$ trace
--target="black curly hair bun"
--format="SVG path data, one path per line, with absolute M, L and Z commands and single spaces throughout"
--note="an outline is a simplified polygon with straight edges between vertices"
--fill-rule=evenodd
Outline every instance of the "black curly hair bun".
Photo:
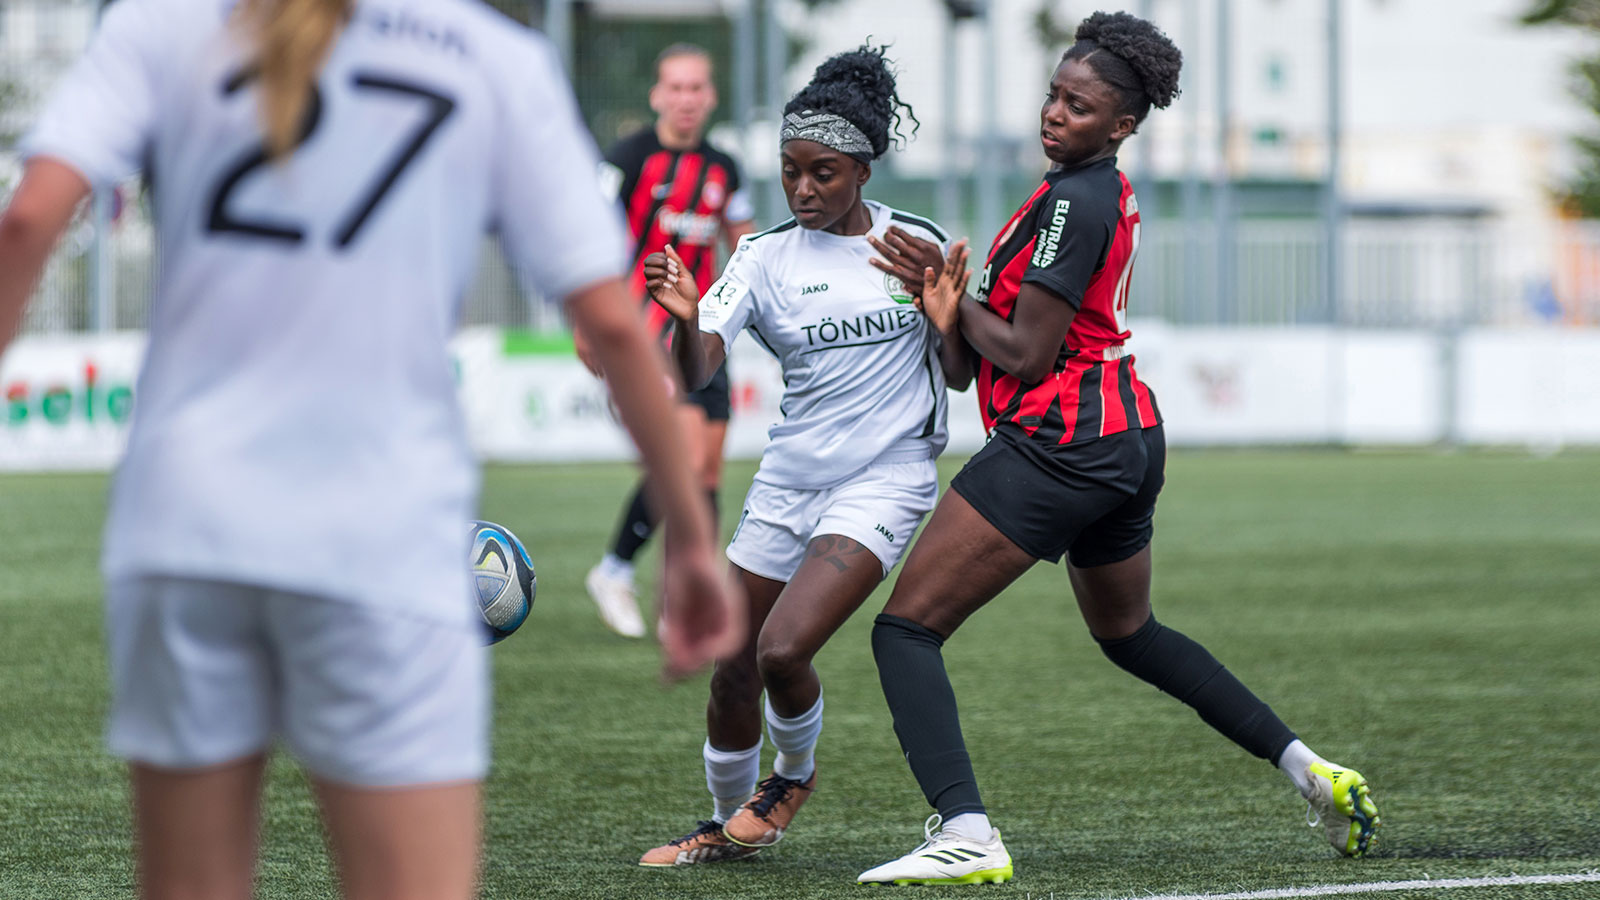
M 1124 93 L 1125 107 L 1141 121 L 1151 106 L 1165 109 L 1180 94 L 1179 77 L 1182 64 L 1182 54 L 1169 38 L 1150 22 L 1125 12 L 1109 12 L 1099 11 L 1082 21 L 1075 32 L 1075 43 L 1062 59 L 1083 59 L 1093 67 L 1099 75 Z M 1104 51 L 1123 65 L 1111 62 L 1096 54 L 1097 50 Z
M 812 110 L 841 116 L 862 131 L 872 144 L 874 160 L 888 150 L 892 134 L 898 141 L 904 141 L 899 127 L 908 116 L 914 125 L 918 124 L 910 106 L 902 101 L 897 94 L 895 77 L 886 54 L 887 47 L 864 45 L 855 50 L 838 54 L 826 60 L 817 67 L 809 84 L 795 95 L 785 106 L 784 113 Z

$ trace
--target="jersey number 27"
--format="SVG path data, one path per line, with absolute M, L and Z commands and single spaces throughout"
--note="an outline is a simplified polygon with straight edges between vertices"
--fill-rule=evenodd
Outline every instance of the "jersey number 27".
M 455 110 L 455 100 L 438 91 L 401 78 L 359 71 L 352 74 L 350 85 L 357 92 L 416 99 L 427 110 L 424 118 L 354 206 L 342 218 L 333 235 L 332 246 L 341 251 L 351 246 L 390 190 L 436 132 Z M 212 190 L 206 229 L 209 234 L 229 233 L 297 245 L 307 238 L 304 224 L 243 217 L 230 210 L 230 196 L 251 174 L 271 161 L 265 144 L 257 144 L 224 174 Z M 323 102 L 320 90 L 313 84 L 310 100 L 293 148 L 304 146 L 322 123 Z M 223 97 L 232 97 L 260 74 L 252 67 L 230 76 L 223 85 Z

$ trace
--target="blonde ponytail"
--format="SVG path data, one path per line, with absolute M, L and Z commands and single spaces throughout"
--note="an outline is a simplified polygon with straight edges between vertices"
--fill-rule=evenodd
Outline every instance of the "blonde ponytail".
M 280 159 L 292 152 L 297 142 L 316 76 L 341 29 L 351 16 L 355 0 L 245 0 L 239 11 L 242 21 L 254 40 L 260 76 L 261 100 L 260 114 L 266 147 L 271 158 Z

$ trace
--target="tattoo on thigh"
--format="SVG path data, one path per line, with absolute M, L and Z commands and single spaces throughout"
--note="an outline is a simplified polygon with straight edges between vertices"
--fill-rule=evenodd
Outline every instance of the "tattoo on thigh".
M 835 535 L 823 535 L 812 541 L 809 546 L 809 555 L 814 558 L 820 558 L 830 563 L 840 572 L 846 572 L 857 560 L 853 558 L 869 551 L 865 546 L 851 538 Z

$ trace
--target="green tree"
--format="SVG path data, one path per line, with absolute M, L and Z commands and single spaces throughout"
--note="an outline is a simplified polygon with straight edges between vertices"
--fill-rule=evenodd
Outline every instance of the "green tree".
M 1562 186 L 1557 189 L 1564 206 L 1573 212 L 1588 218 L 1600 217 L 1600 132 L 1574 136 L 1573 141 L 1580 158 L 1578 171 Z M 1537 0 L 1523 16 L 1522 23 L 1532 26 L 1564 26 L 1578 28 L 1600 36 L 1600 0 Z M 1572 68 L 1573 94 L 1600 119 L 1600 56 L 1592 56 L 1575 62 Z
M 22 106 L 25 96 L 21 83 L 0 74 L 0 150 L 10 149 L 20 136 L 16 131 L 18 124 L 15 120 L 16 115 L 15 111 Z

